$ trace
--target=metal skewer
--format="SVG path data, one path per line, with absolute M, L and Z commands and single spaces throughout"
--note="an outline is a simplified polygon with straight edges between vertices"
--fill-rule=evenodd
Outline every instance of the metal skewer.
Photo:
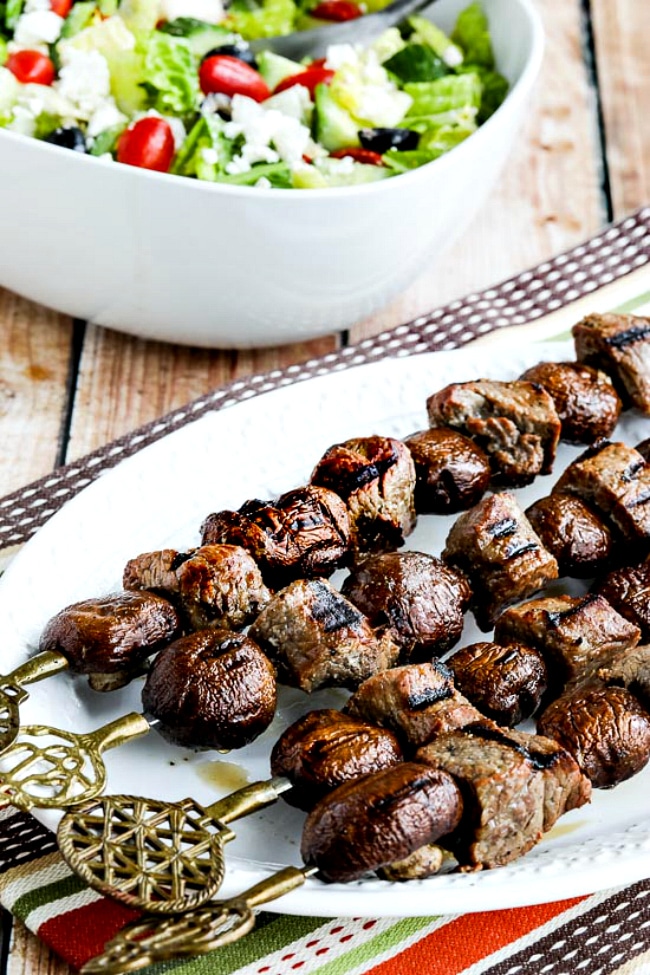
M 235 837 L 228 824 L 274 803 L 292 785 L 288 779 L 274 778 L 267 781 L 251 784 L 205 807 L 190 798 L 173 803 L 130 796 L 106 796 L 67 813 L 60 822 L 57 837 L 61 853 L 68 864 L 89 886 L 129 906 L 158 914 L 174 914 L 195 909 L 213 898 L 223 881 L 225 873 L 224 844 Z
M 88 962 L 82 969 L 82 975 L 119 975 L 139 970 L 158 961 L 201 955 L 238 940 L 251 931 L 255 923 L 253 909 L 284 895 L 302 885 L 306 879 L 316 873 L 316 867 L 286 867 L 237 896 L 176 917 L 160 918 L 153 916 L 139 920 L 122 929 L 105 947 L 104 953 Z

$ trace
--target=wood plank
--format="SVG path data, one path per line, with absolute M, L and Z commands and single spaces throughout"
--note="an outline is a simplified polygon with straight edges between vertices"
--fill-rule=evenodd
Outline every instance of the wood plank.
M 600 92 L 605 130 L 607 155 L 614 213 L 618 217 L 650 202 L 650 127 L 648 123 L 648 107 L 650 103 L 650 62 L 648 55 L 647 39 L 650 34 L 650 6 L 637 0 L 591 0 L 592 17 Z
M 438 262 L 434 261 L 404 294 L 390 306 L 352 330 L 353 342 L 415 317 L 468 293 L 488 286 L 540 262 L 592 235 L 607 218 L 600 190 L 600 165 L 594 99 L 582 55 L 582 27 L 579 1 L 549 0 L 535 5 L 543 18 L 546 35 L 545 56 L 530 111 L 518 144 L 491 197 L 460 240 Z M 620 0 L 631 9 L 639 0 Z M 602 0 L 602 6 L 619 7 L 610 0 Z
M 86 334 L 76 396 L 67 459 L 71 460 L 233 379 L 307 360 L 337 348 L 337 338 L 329 337 L 311 342 L 277 348 L 236 352 L 220 352 L 148 342 L 92 326 Z
M 67 380 L 71 346 L 72 324 L 69 318 L 0 289 L 0 438 L 2 462 L 0 466 L 0 497 L 50 471 L 56 460 L 60 432 L 67 401 Z
M 13 924 L 13 931 L 7 970 L 13 975 L 72 975 L 73 969 L 55 955 L 19 921 L 15 920 Z

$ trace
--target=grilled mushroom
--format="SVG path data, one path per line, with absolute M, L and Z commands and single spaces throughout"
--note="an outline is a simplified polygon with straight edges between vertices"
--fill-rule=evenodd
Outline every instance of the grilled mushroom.
M 478 502 L 488 488 L 491 476 L 489 461 L 484 451 L 468 437 L 454 429 L 441 427 L 418 432 L 406 438 L 405 443 L 414 460 L 416 472 L 415 505 L 418 513 L 430 513 L 451 514 L 469 508 Z
M 542 362 L 526 370 L 520 378 L 541 385 L 552 396 L 561 424 L 561 439 L 572 443 L 589 444 L 611 435 L 618 421 L 622 405 L 611 380 L 605 373 L 581 363 L 571 362 Z

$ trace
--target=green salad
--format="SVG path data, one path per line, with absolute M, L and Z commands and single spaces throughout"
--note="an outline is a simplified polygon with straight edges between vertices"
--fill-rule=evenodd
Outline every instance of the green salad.
M 384 0 L 370 0 L 364 5 L 348 0 L 234 0 L 225 7 L 217 0 L 0 0 L 0 127 L 102 159 L 206 181 L 270 188 L 317 188 L 373 182 L 418 168 L 452 149 L 469 136 L 501 105 L 509 85 L 496 68 L 486 15 L 477 1 L 462 11 L 450 37 L 425 17 L 416 15 L 381 34 L 371 45 L 332 44 L 324 59 L 299 63 L 266 51 L 253 55 L 248 41 L 350 19 L 384 5 Z

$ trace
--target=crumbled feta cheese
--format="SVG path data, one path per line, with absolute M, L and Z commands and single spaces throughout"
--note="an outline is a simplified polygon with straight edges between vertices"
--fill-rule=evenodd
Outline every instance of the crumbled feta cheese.
M 13 120 L 6 126 L 10 130 L 28 136 L 33 136 L 35 132 L 35 125 L 36 121 L 35 116 L 31 113 L 27 107 L 20 105 L 16 105 L 13 111 Z
M 232 120 L 225 125 L 224 130 L 228 138 L 244 137 L 244 144 L 240 156 L 235 158 L 229 165 L 238 165 L 242 162 L 250 164 L 261 161 L 274 162 L 281 160 L 292 166 L 301 161 L 310 140 L 310 130 L 295 118 L 284 114 L 275 109 L 268 109 L 248 97 L 235 95 L 232 104 Z
M 50 0 L 26 0 L 26 1 L 23 13 L 29 13 L 40 10 L 51 10 L 51 4 Z
M 332 158 L 328 160 L 327 168 L 330 172 L 345 175 L 353 173 L 355 168 L 354 159 L 350 156 L 345 156 L 341 158 Z
M 53 43 L 59 38 L 64 21 L 65 20 L 50 10 L 37 9 L 23 14 L 19 17 L 14 34 L 14 39 L 17 45 L 24 48 L 32 48 Z
M 455 45 L 451 45 L 443 52 L 442 59 L 446 65 L 452 68 L 458 67 L 459 65 L 463 63 L 463 52 Z
M 161 0 L 160 7 L 160 19 L 171 21 L 181 17 L 192 18 L 213 24 L 219 24 L 224 18 L 224 10 L 221 0 Z
M 209 93 L 203 100 L 200 108 L 201 114 L 205 116 L 214 114 L 218 112 L 230 113 L 232 99 L 231 96 L 220 93 Z
M 251 166 L 242 156 L 236 157 L 226 165 L 226 172 L 231 175 L 236 175 L 245 173 L 250 171 Z
M 74 104 L 79 118 L 87 119 L 107 104 L 114 105 L 110 91 L 110 76 L 107 61 L 97 50 L 86 51 L 66 46 L 62 53 L 63 63 L 56 86 L 60 94 Z
M 327 55 L 325 64 L 325 68 L 335 71 L 339 70 L 342 66 L 347 64 L 355 66 L 359 64 L 359 58 L 360 48 L 351 44 L 340 44 L 338 45 L 330 45 L 327 50 Z
M 201 149 L 201 157 L 203 161 L 207 165 L 213 166 L 218 164 L 219 160 L 219 154 L 216 149 L 209 147 L 205 147 Z
M 272 185 L 270 181 L 267 177 L 262 177 L 255 182 L 255 187 L 260 188 L 271 188 Z
M 97 109 L 91 116 L 88 122 L 87 133 L 90 138 L 94 137 L 107 130 L 127 121 L 126 116 L 122 114 L 114 103 L 106 102 Z

